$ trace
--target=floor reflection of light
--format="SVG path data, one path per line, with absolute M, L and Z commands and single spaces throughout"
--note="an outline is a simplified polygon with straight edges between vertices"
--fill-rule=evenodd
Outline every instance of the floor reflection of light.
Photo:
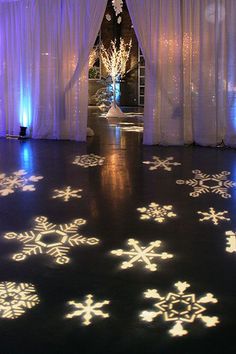
M 113 196 L 111 201 L 115 206 L 117 202 L 128 197 L 131 191 L 130 175 L 129 170 L 126 165 L 126 160 L 121 157 L 118 153 L 111 153 L 106 159 L 106 163 L 103 167 L 101 171 L 101 178 L 102 188 L 105 194 Z M 121 148 L 125 148 L 126 141 L 121 138 L 120 144 Z
M 32 153 L 32 149 L 30 143 L 25 141 L 21 143 L 20 157 L 21 161 L 21 167 L 29 172 L 33 170 L 34 164 Z

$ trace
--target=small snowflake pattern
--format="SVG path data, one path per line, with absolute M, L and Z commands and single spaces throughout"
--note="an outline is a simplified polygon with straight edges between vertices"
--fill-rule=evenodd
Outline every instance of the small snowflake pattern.
M 80 199 L 81 197 L 82 196 L 78 193 L 82 192 L 82 189 L 72 190 L 72 187 L 70 186 L 68 186 L 61 190 L 55 189 L 54 191 L 55 195 L 53 195 L 53 199 L 61 198 L 64 202 L 68 202 L 71 198 L 75 198 Z
M 109 314 L 102 311 L 103 306 L 107 305 L 111 302 L 109 300 L 105 300 L 101 302 L 94 302 L 93 295 L 89 294 L 87 294 L 84 302 L 69 301 L 68 304 L 74 307 L 74 311 L 66 315 L 66 318 L 80 317 L 81 315 L 83 325 L 87 326 L 91 324 L 92 322 L 93 317 L 98 316 L 102 317 L 103 318 L 108 318 Z
M 194 178 L 187 180 L 177 180 L 176 183 L 180 185 L 184 184 L 191 187 L 195 190 L 189 194 L 192 197 L 197 197 L 203 194 L 210 193 L 214 193 L 219 195 L 223 198 L 227 199 L 228 198 L 232 198 L 228 191 L 228 189 L 236 186 L 236 182 L 231 181 L 226 178 L 231 173 L 227 171 L 222 171 L 221 173 L 212 175 L 203 173 L 199 170 L 193 170 Z
M 24 314 L 27 310 L 32 308 L 39 303 L 39 298 L 36 292 L 34 285 L 27 283 L 4 282 L 0 282 L 0 317 L 8 319 L 15 319 L 19 317 Z
M 22 252 L 14 254 L 12 258 L 16 261 L 22 261 L 31 256 L 40 254 L 44 254 L 50 256 L 59 264 L 65 264 L 69 262 L 69 258 L 67 255 L 70 248 L 83 245 L 95 245 L 100 241 L 96 238 L 86 238 L 78 233 L 78 228 L 85 224 L 87 220 L 81 219 L 76 219 L 71 223 L 58 225 L 48 222 L 47 217 L 42 216 L 35 218 L 35 227 L 30 231 L 18 234 L 13 232 L 7 233 L 3 236 L 7 239 L 15 239 L 19 241 L 23 244 Z
M 213 207 L 210 207 L 208 212 L 199 211 L 197 212 L 198 214 L 204 216 L 200 219 L 199 220 L 200 222 L 205 221 L 213 221 L 211 222 L 215 225 L 218 225 L 220 221 L 230 221 L 230 218 L 225 217 L 225 214 L 228 214 L 228 211 L 221 211 L 217 212 Z
M 76 156 L 73 162 L 73 164 L 80 166 L 84 168 L 94 167 L 96 166 L 100 166 L 104 164 L 105 158 L 98 155 L 93 154 L 90 154 L 86 155 L 80 155 Z
M 149 170 L 156 170 L 160 168 L 162 168 L 166 171 L 170 171 L 172 170 L 172 166 L 177 166 L 182 164 L 174 161 L 173 163 L 174 157 L 167 157 L 166 159 L 162 160 L 157 156 L 153 156 L 153 161 L 143 161 L 143 165 L 144 164 L 150 165 Z
M 178 216 L 172 211 L 173 207 L 172 205 L 164 205 L 162 206 L 154 202 L 152 202 L 146 207 L 137 208 L 137 210 L 141 213 L 140 218 L 142 220 L 153 220 L 159 223 L 163 223 L 168 218 L 172 218 Z
M 131 268 L 138 263 L 144 263 L 147 270 L 152 271 L 157 271 L 157 264 L 151 261 L 154 259 L 160 259 L 165 260 L 173 257 L 173 255 L 166 252 L 158 253 L 154 250 L 160 248 L 161 244 L 161 241 L 157 240 L 149 243 L 146 247 L 141 245 L 140 246 L 140 242 L 134 239 L 129 239 L 128 242 L 129 250 L 125 250 L 119 249 L 111 251 L 111 254 L 118 256 L 122 256 L 128 259 L 127 261 L 123 261 L 121 265 L 121 269 L 126 269 Z
M 152 311 L 145 311 L 141 312 L 140 317 L 143 321 L 151 322 L 160 315 L 165 322 L 173 322 L 173 327 L 169 330 L 170 336 L 183 336 L 188 334 L 188 332 L 183 325 L 193 323 L 199 318 L 207 327 L 215 327 L 219 322 L 218 317 L 204 315 L 204 313 L 207 309 L 204 304 L 211 303 L 217 303 L 218 301 L 210 292 L 198 299 L 197 299 L 195 294 L 185 292 L 190 285 L 186 282 L 178 281 L 175 285 L 177 292 L 170 292 L 165 296 L 161 296 L 156 289 L 149 289 L 144 294 L 145 298 L 157 300 Z
M 236 232 L 234 232 L 230 230 L 225 233 L 227 242 L 226 249 L 227 252 L 231 253 L 235 253 L 236 251 Z
M 23 191 L 35 191 L 35 188 L 34 183 L 39 181 L 39 180 L 43 179 L 43 176 L 36 176 L 32 175 L 27 177 L 27 172 L 24 170 L 19 170 L 14 172 L 10 175 L 2 174 L 0 174 L 0 196 L 6 196 L 15 192 L 18 190 Z

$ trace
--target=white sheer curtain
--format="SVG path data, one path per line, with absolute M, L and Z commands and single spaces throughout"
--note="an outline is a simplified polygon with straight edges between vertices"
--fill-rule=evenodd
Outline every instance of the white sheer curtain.
M 63 138 L 86 141 L 88 93 L 87 65 L 89 54 L 98 33 L 105 10 L 107 0 L 30 0 L 8 1 L 0 1 L 0 122 L 0 135 L 11 134 L 18 134 L 20 125 L 27 125 L 31 131 L 32 136 L 36 138 Z
M 128 7 L 140 45 L 146 61 L 144 141 L 145 144 L 179 144 L 195 142 L 204 145 L 216 145 L 222 141 L 231 146 L 236 146 L 236 33 L 235 24 L 236 0 L 127 0 Z

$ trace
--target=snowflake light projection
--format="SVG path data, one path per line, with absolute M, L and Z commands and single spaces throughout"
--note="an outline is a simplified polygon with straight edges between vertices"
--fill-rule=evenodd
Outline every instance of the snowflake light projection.
M 71 247 L 82 245 L 95 245 L 100 241 L 95 238 L 87 238 L 81 235 L 77 232 L 78 228 L 86 223 L 86 220 L 82 219 L 76 219 L 71 223 L 58 225 L 51 223 L 49 223 L 47 217 L 41 216 L 34 219 L 36 224 L 33 230 L 18 234 L 13 232 L 7 233 L 3 236 L 7 239 L 15 239 L 23 243 L 23 248 L 21 252 L 14 254 L 12 258 L 16 261 L 23 261 L 28 257 L 33 255 L 44 254 L 53 257 L 58 264 L 64 264 L 69 262 L 69 257 L 66 255 Z
M 134 239 L 129 239 L 127 243 L 129 247 L 130 245 L 130 250 L 126 251 L 121 249 L 113 250 L 112 249 L 111 254 L 118 256 L 124 256 L 128 258 L 130 260 L 126 261 L 125 261 L 121 264 L 121 268 L 124 269 L 132 268 L 135 264 L 140 262 L 145 264 L 145 268 L 151 271 L 156 271 L 157 269 L 157 264 L 151 262 L 151 261 L 156 258 L 165 259 L 163 260 L 168 259 L 173 257 L 173 255 L 165 252 L 159 253 L 155 253 L 155 248 L 159 248 L 161 245 L 161 241 L 157 240 L 153 242 L 150 242 L 148 246 L 145 247 L 140 245 L 140 242 Z
M 201 222 L 204 221 L 212 221 L 214 225 L 218 225 L 219 223 L 219 221 L 230 221 L 230 218 L 227 218 L 223 215 L 228 214 L 228 211 L 216 212 L 214 208 L 212 207 L 210 207 L 209 210 L 209 212 L 204 212 L 200 211 L 196 212 L 204 217 L 198 220 Z
M 210 293 L 208 293 L 204 296 L 197 300 L 195 294 L 186 294 L 185 291 L 190 285 L 186 282 L 180 282 L 180 281 L 174 284 L 177 289 L 177 293 L 170 292 L 165 296 L 161 296 L 156 289 L 150 289 L 145 292 L 144 295 L 147 298 L 157 299 L 159 301 L 154 304 L 154 311 L 143 311 L 140 315 L 143 321 L 152 322 L 157 316 L 163 316 L 164 321 L 169 322 L 174 322 L 173 326 L 168 332 L 173 336 L 182 336 L 188 334 L 188 330 L 184 329 L 183 323 L 193 323 L 197 319 L 201 319 L 207 327 L 211 327 L 216 326 L 219 322 L 218 317 L 214 316 L 210 317 L 202 314 L 208 309 L 201 304 L 212 303 L 216 303 L 219 301 Z
M 227 171 L 222 171 L 221 173 L 212 175 L 203 173 L 199 170 L 192 170 L 193 174 L 195 175 L 193 179 L 185 180 L 177 180 L 176 183 L 179 184 L 185 184 L 190 186 L 193 187 L 194 191 L 189 194 L 189 195 L 193 197 L 197 197 L 202 194 L 209 193 L 213 193 L 218 194 L 224 198 L 231 198 L 231 196 L 228 192 L 228 188 L 230 188 L 236 186 L 236 182 L 231 181 L 227 179 L 227 176 L 231 173 Z
M 171 171 L 173 166 L 181 165 L 181 163 L 176 162 L 172 162 L 174 159 L 174 157 L 169 157 L 163 160 L 162 160 L 157 156 L 153 156 L 153 161 L 143 161 L 143 164 L 151 165 L 149 168 L 149 170 L 155 170 L 159 168 L 162 168 L 167 171 Z
M 43 179 L 43 176 L 37 176 L 31 175 L 33 176 L 26 177 L 27 173 L 25 170 L 18 170 L 7 176 L 6 174 L 0 174 L 0 196 L 6 196 L 10 194 L 15 192 L 16 190 L 27 191 L 35 191 L 35 187 L 33 183 L 29 183 L 32 182 L 37 182 L 41 179 Z
M 0 282 L 0 317 L 10 319 L 15 319 L 24 314 L 27 309 L 31 309 L 39 303 L 39 299 L 35 289 L 34 285 L 27 283 L 4 282 Z
M 99 316 L 104 318 L 108 318 L 110 314 L 106 313 L 105 313 L 101 310 L 103 306 L 108 304 L 111 302 L 107 300 L 100 302 L 95 303 L 93 299 L 93 295 L 89 294 L 85 296 L 85 301 L 82 303 L 71 301 L 68 302 L 69 305 L 73 305 L 75 309 L 73 312 L 66 315 L 66 318 L 71 318 L 79 316 L 81 316 L 83 319 L 82 323 L 85 325 L 90 325 L 91 321 L 94 316 Z
M 69 185 L 62 190 L 55 189 L 54 192 L 57 194 L 52 197 L 54 199 L 58 198 L 62 198 L 65 202 L 67 202 L 72 198 L 81 198 L 81 195 L 77 194 L 83 191 L 81 190 L 83 189 L 73 190 Z
M 226 251 L 230 253 L 236 252 L 236 232 L 231 231 L 227 231 L 225 234 L 227 237 L 227 244 Z
M 157 222 L 162 223 L 167 219 L 165 218 L 171 218 L 176 216 L 176 214 L 172 212 L 173 206 L 171 205 L 164 205 L 162 206 L 156 203 L 153 202 L 149 204 L 148 207 L 137 208 L 137 210 L 141 213 L 140 218 L 142 220 L 153 220 Z
M 103 165 L 104 161 L 105 161 L 105 157 L 103 157 L 93 154 L 90 154 L 86 155 L 80 155 L 76 156 L 73 162 L 73 164 L 75 164 L 85 168 L 97 166 Z

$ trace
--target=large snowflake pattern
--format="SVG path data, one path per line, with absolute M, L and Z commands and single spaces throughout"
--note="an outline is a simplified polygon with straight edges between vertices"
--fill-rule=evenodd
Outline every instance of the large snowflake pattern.
M 230 253 L 236 252 L 236 232 L 234 232 L 231 230 L 225 233 L 227 240 L 227 242 L 226 251 Z
M 81 198 L 81 195 L 77 194 L 83 191 L 81 190 L 83 189 L 71 190 L 73 189 L 69 186 L 68 186 L 61 190 L 56 189 L 54 190 L 55 194 L 52 198 L 54 199 L 58 198 L 62 198 L 65 202 L 67 202 L 72 198 Z
M 208 212 L 199 211 L 197 212 L 198 214 L 204 216 L 200 219 L 199 220 L 200 222 L 205 221 L 212 221 L 214 225 L 218 225 L 219 223 L 219 221 L 230 221 L 230 218 L 227 218 L 223 215 L 228 214 L 228 211 L 224 211 L 218 212 L 212 207 L 210 207 Z
M 23 248 L 21 252 L 14 254 L 12 258 L 16 261 L 22 261 L 28 257 L 33 255 L 44 254 L 53 257 L 58 264 L 64 264 L 69 262 L 68 252 L 71 247 L 82 245 L 95 245 L 100 241 L 96 238 L 86 238 L 78 233 L 78 227 L 85 224 L 87 220 L 81 219 L 76 219 L 71 223 L 58 225 L 51 223 L 49 223 L 47 217 L 41 216 L 34 219 L 36 224 L 34 230 L 18 234 L 13 232 L 7 233 L 3 236 L 7 239 L 15 239 L 23 243 Z
M 104 318 L 108 318 L 110 314 L 106 313 L 105 313 L 101 310 L 103 306 L 108 304 L 111 302 L 108 300 L 103 300 L 105 301 L 95 303 L 93 299 L 93 295 L 89 294 L 85 296 L 85 302 L 81 303 L 74 301 L 69 301 L 68 304 L 73 306 L 75 310 L 73 312 L 66 315 L 66 318 L 71 318 L 81 316 L 83 319 L 82 323 L 85 325 L 90 325 L 91 321 L 94 316 L 99 316 Z
M 175 284 L 177 291 L 176 293 L 169 292 L 166 296 L 161 296 L 156 289 L 151 289 L 147 290 L 144 294 L 145 298 L 150 298 L 158 300 L 154 305 L 154 311 L 143 311 L 140 315 L 141 319 L 148 322 L 152 322 L 155 318 L 159 316 L 163 316 L 163 320 L 167 322 L 172 322 L 174 323 L 173 327 L 168 332 L 173 336 L 182 336 L 188 334 L 188 331 L 184 328 L 184 324 L 193 323 L 197 318 L 203 321 L 207 327 L 211 327 L 216 326 L 219 322 L 218 317 L 214 316 L 207 316 L 203 314 L 207 309 L 203 304 L 212 303 L 218 303 L 217 299 L 210 293 L 208 293 L 202 297 L 197 300 L 196 295 L 191 293 L 186 295 L 185 291 L 190 285 L 186 282 L 180 282 L 180 281 Z
M 159 168 L 162 168 L 167 171 L 171 171 L 173 166 L 181 165 L 181 163 L 175 162 L 173 162 L 174 158 L 175 157 L 167 157 L 166 159 L 162 160 L 157 156 L 153 156 L 153 161 L 143 161 L 144 164 L 151 165 L 149 168 L 149 170 L 155 170 Z
M 157 269 L 157 264 L 153 263 L 152 260 L 157 258 L 164 259 L 168 259 L 173 257 L 173 255 L 165 252 L 159 253 L 155 253 L 155 248 L 159 248 L 161 245 L 161 241 L 157 240 L 153 242 L 150 242 L 148 246 L 145 247 L 140 245 L 140 242 L 134 239 L 129 239 L 128 242 L 128 246 L 130 246 L 130 250 L 126 251 L 121 249 L 113 250 L 112 249 L 111 254 L 118 256 L 123 256 L 128 258 L 128 261 L 124 261 L 121 265 L 122 270 L 123 269 L 127 269 L 133 267 L 135 264 L 140 262 L 145 264 L 145 268 L 151 271 L 156 271 Z
M 42 180 L 43 176 L 37 176 L 31 175 L 33 176 L 26 177 L 27 173 L 25 170 L 19 170 L 14 172 L 10 175 L 2 174 L 0 174 L 0 196 L 6 196 L 13 193 L 17 190 L 26 191 L 35 191 L 35 187 L 33 183 L 29 183 L 32 182 L 38 182 L 41 178 Z
M 97 166 L 103 165 L 105 160 L 105 157 L 102 157 L 98 155 L 93 154 L 90 154 L 86 155 L 80 155 L 76 156 L 73 162 L 73 164 L 75 164 L 85 168 Z
M 0 282 L 0 317 L 10 319 L 15 319 L 25 313 L 27 309 L 31 309 L 32 308 L 39 303 L 39 299 L 35 289 L 34 285 L 27 283 L 4 282 Z
M 156 203 L 152 202 L 146 207 L 137 208 L 137 210 L 141 213 L 140 218 L 142 220 L 153 220 L 157 222 L 162 223 L 168 218 L 176 217 L 176 214 L 172 212 L 173 206 L 171 205 L 164 205 L 162 206 Z
M 193 174 L 195 175 L 193 179 L 185 180 L 177 180 L 176 183 L 179 184 L 185 184 L 189 186 L 193 187 L 194 191 L 188 194 L 193 197 L 197 197 L 202 194 L 209 193 L 213 193 L 218 194 L 224 198 L 229 198 L 232 196 L 228 192 L 228 188 L 236 186 L 236 182 L 231 181 L 226 178 L 231 173 L 227 171 L 222 171 L 221 173 L 212 175 L 203 173 L 199 170 L 192 170 Z

